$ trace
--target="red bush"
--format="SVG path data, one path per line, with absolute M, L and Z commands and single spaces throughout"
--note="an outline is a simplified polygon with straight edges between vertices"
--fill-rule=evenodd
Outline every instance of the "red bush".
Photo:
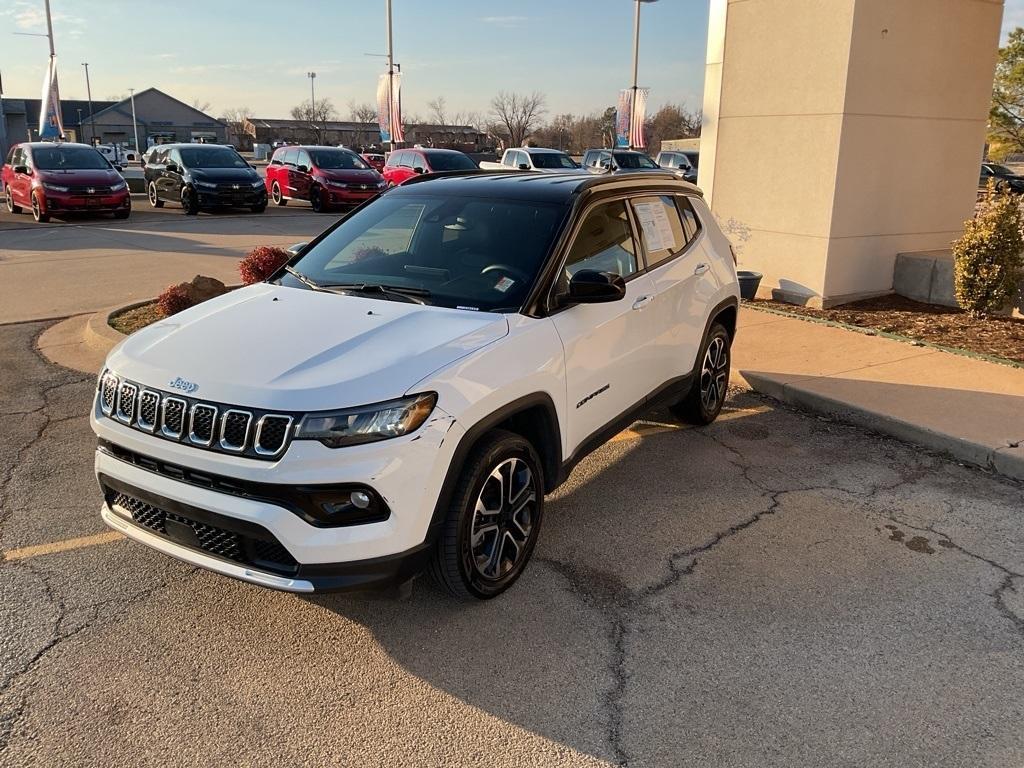
M 168 317 L 191 307 L 195 305 L 195 301 L 191 292 L 186 288 L 186 284 L 179 284 L 170 286 L 163 291 L 157 299 L 157 306 L 164 317 Z
M 239 262 L 239 271 L 243 284 L 248 285 L 266 280 L 272 274 L 287 262 L 293 254 L 281 248 L 269 246 L 262 246 L 254 249 L 244 258 Z

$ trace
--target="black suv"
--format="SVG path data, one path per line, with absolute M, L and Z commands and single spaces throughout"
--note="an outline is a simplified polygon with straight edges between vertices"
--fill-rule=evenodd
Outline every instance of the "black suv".
M 616 172 L 647 172 L 658 170 L 659 166 L 645 153 L 638 151 L 622 149 L 587 149 L 581 163 L 584 168 L 593 172 L 609 171 Z
M 256 213 L 261 213 L 267 208 L 267 194 L 264 181 L 255 170 L 231 147 L 221 145 L 171 144 L 153 148 L 146 156 L 144 172 L 148 198 L 153 207 L 162 207 L 165 201 L 179 202 L 187 215 L 195 215 L 202 209 L 221 207 L 245 207 Z

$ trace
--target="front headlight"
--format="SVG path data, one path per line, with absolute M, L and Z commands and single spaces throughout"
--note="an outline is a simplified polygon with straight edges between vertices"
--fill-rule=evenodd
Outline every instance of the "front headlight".
M 59 192 L 63 193 L 68 192 L 69 188 L 67 186 L 63 186 L 44 182 L 42 185 L 45 190 L 55 192 Z
M 195 184 L 200 187 L 214 189 L 218 186 L 216 185 L 218 184 L 199 180 L 195 180 Z
M 386 181 L 382 179 L 378 182 L 377 183 L 377 188 L 385 188 L 387 183 Z
M 259 189 L 264 187 L 265 185 L 262 179 L 252 182 L 252 185 L 254 189 Z
M 341 188 L 347 188 L 348 184 L 347 183 L 330 179 L 325 179 L 326 183 L 332 187 Z
M 418 429 L 432 412 L 437 400 L 437 393 L 424 393 L 396 400 L 327 413 L 308 414 L 301 420 L 294 439 L 317 440 L 329 448 L 334 448 L 378 441 L 406 435 Z
M 126 188 L 126 182 L 118 182 L 111 186 L 111 192 L 118 192 Z

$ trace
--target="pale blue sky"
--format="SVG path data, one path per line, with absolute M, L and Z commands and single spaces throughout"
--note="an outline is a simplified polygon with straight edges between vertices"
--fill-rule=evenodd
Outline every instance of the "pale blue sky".
M 229 1 L 51 0 L 62 97 L 86 98 L 82 62 L 88 60 L 93 96 L 98 99 L 153 85 L 185 101 L 209 101 L 213 112 L 245 104 L 263 117 L 284 117 L 295 103 L 309 98 L 308 70 L 315 70 L 317 97 L 329 97 L 346 117 L 348 101 L 374 102 L 377 76 L 384 68 L 384 60 L 363 55 L 385 52 L 385 0 L 269 0 Z M 631 85 L 632 1 L 622 0 L 393 0 L 395 57 L 404 70 L 403 99 L 407 113 L 427 114 L 426 102 L 443 94 L 451 110 L 484 110 L 498 89 L 545 92 L 550 113 L 596 111 L 614 103 L 618 89 Z M 651 103 L 683 102 L 696 109 L 702 100 L 708 0 L 663 0 L 643 7 L 640 84 L 652 87 Z M 0 67 L 7 96 L 38 96 L 47 54 L 46 39 L 12 35 L 14 31 L 45 32 L 41 0 L 0 0 Z
M 264 117 L 282 117 L 310 92 L 306 71 L 315 70 L 318 97 L 330 97 L 345 117 L 349 100 L 372 103 L 383 60 L 363 55 L 385 51 L 384 0 L 261 0 L 205 2 L 198 0 L 52 0 L 62 96 L 66 98 L 86 98 L 82 61 L 89 61 L 93 96 L 99 99 L 154 85 L 185 101 L 210 101 L 212 112 L 245 105 Z M 406 75 L 403 98 L 407 113 L 427 114 L 426 102 L 444 94 L 450 109 L 484 111 L 498 89 L 546 93 L 550 113 L 597 111 L 615 102 L 617 90 L 631 83 L 632 1 L 624 0 L 393 0 L 395 54 Z M 651 106 L 672 102 L 699 108 L 702 98 L 708 0 L 663 0 L 643 6 L 640 84 L 652 87 Z M 47 54 L 45 39 L 12 34 L 45 31 L 41 0 L 0 0 L 0 67 L 6 96 L 38 96 Z M 1024 0 L 1006 0 L 1004 31 L 1024 23 Z

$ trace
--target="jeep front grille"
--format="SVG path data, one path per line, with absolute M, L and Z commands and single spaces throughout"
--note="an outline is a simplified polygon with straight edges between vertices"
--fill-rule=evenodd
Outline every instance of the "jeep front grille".
M 264 460 L 272 460 L 284 454 L 292 436 L 297 416 L 208 402 L 143 387 L 134 382 L 122 379 L 107 371 L 99 380 L 97 388 L 97 409 L 101 415 L 114 419 L 130 427 L 165 439 L 199 448 Z

